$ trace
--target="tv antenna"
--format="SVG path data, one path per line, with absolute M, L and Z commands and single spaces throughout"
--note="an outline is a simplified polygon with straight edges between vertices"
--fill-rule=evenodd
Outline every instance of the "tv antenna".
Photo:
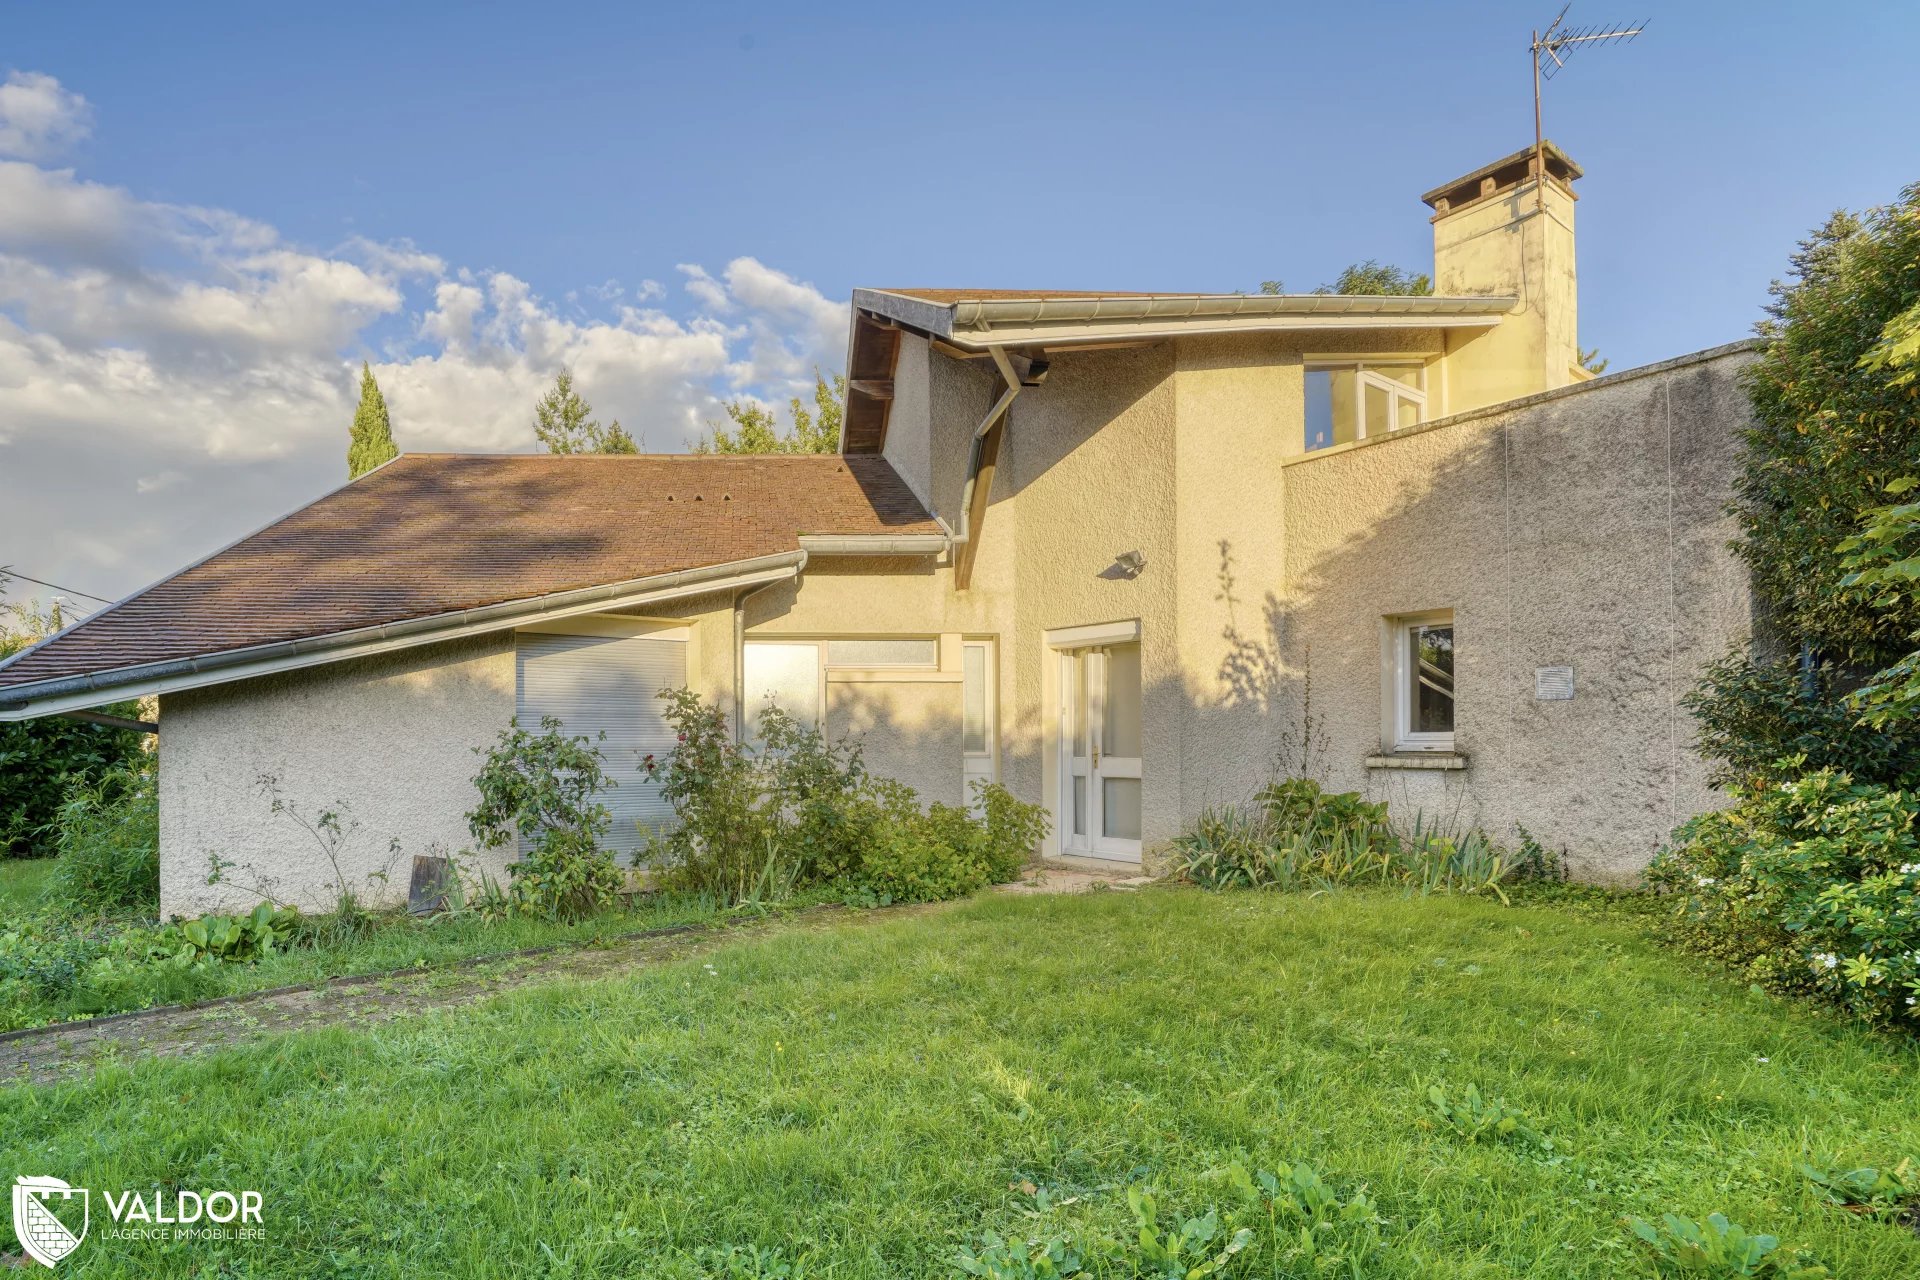
M 1597 24 L 1582 28 L 1562 27 L 1572 0 L 1568 1 L 1547 29 L 1533 31 L 1530 49 L 1532 66 L 1535 143 L 1533 163 L 1537 208 L 1544 212 L 1544 181 L 1546 173 L 1542 124 L 1542 81 L 1551 79 L 1565 68 L 1567 60 L 1583 46 L 1616 42 L 1629 42 L 1644 31 L 1645 21 L 1630 26 Z

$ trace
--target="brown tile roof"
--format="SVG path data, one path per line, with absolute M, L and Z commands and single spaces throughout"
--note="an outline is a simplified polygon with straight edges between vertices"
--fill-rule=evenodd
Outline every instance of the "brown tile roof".
M 692 456 L 406 455 L 1 666 L 0 688 L 321 635 L 797 550 L 800 534 L 936 534 L 940 529 L 884 458 L 828 456 Z

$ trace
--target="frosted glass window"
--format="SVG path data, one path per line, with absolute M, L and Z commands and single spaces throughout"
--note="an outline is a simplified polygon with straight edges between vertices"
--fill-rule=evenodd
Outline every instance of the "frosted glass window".
M 971 754 L 983 754 L 989 750 L 987 667 L 987 651 L 985 645 L 967 644 L 963 651 L 963 752 Z
M 601 843 L 624 864 L 630 862 L 648 834 L 673 822 L 673 811 L 643 767 L 646 756 L 664 757 L 675 745 L 675 732 L 665 719 L 660 692 L 687 684 L 686 643 L 652 638 L 521 633 L 516 638 L 516 719 L 522 728 L 538 733 L 544 716 L 560 720 L 564 734 L 589 737 L 601 754 L 605 773 L 612 786 L 594 797 L 609 810 L 613 820 Z
M 1103 778 L 1102 807 L 1102 836 L 1115 839 L 1138 840 L 1141 835 L 1141 780 L 1132 778 L 1110 778 Z
M 932 669 L 938 667 L 938 641 L 930 638 L 917 639 L 848 639 L 827 641 L 828 666 L 839 668 L 917 668 Z
M 1142 756 L 1142 691 L 1141 648 L 1138 643 L 1113 646 L 1106 651 L 1106 691 L 1102 746 L 1104 754 L 1115 757 L 1136 758 Z
M 750 731 L 757 737 L 760 713 L 771 703 L 779 706 L 806 727 L 818 728 L 820 723 L 819 646 L 813 643 L 791 644 L 751 642 L 745 645 L 745 707 Z

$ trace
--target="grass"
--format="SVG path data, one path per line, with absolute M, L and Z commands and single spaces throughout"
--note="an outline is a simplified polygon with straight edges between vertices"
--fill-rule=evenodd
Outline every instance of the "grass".
M 54 866 L 53 859 L 0 858 L 0 925 L 9 917 L 31 909 L 38 903 Z
M 1312 1160 L 1339 1187 L 1365 1186 L 1387 1223 L 1370 1276 L 1594 1277 L 1649 1274 L 1620 1218 L 1717 1212 L 1816 1252 L 1839 1277 L 1920 1275 L 1920 1239 L 1906 1228 L 1825 1208 L 1793 1170 L 1801 1158 L 1887 1164 L 1920 1150 L 1920 1049 L 1748 991 L 1662 949 L 1602 903 L 1505 907 L 1490 901 L 1358 893 L 1310 897 L 1169 890 L 1060 897 L 998 897 L 858 928 L 797 928 L 619 979 L 534 986 L 473 1008 L 380 1026 L 307 1032 L 198 1060 L 109 1066 L 88 1083 L 0 1090 L 0 1167 L 100 1188 L 260 1189 L 267 1241 L 182 1244 L 88 1239 L 84 1274 L 701 1276 L 731 1274 L 700 1250 L 750 1245 L 809 1260 L 813 1277 L 947 1276 L 956 1249 L 984 1229 L 1031 1234 L 1123 1225 L 1127 1184 L 1153 1184 L 1165 1216 L 1221 1198 L 1215 1167 Z M 1505 1098 L 1554 1148 L 1473 1141 L 1427 1122 L 1427 1084 Z
M 311 983 L 338 976 L 374 975 L 398 969 L 444 965 L 531 948 L 605 943 L 660 927 L 717 923 L 726 913 L 702 896 L 664 895 L 638 899 L 633 905 L 574 924 L 516 917 L 488 924 L 473 916 L 416 919 L 403 914 L 379 915 L 375 929 L 359 937 L 319 946 L 302 946 L 249 963 L 210 964 L 184 973 L 169 966 L 116 967 L 110 982 L 96 986 L 85 981 L 61 993 L 0 999 L 0 1032 L 161 1005 Z M 0 931 L 33 913 L 37 893 L 31 876 L 12 881 L 0 881 Z M 49 926 L 53 935 L 86 930 L 112 930 L 137 925 L 132 921 L 76 922 L 53 920 Z M 0 875 L 11 869 L 0 863 Z

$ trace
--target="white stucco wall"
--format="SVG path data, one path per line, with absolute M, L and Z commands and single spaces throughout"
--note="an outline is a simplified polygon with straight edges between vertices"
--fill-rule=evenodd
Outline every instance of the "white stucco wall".
M 1677 361 L 1290 465 L 1285 469 L 1286 659 L 1297 694 L 1310 661 L 1314 708 L 1327 730 L 1324 778 L 1335 787 L 1365 790 L 1410 816 L 1416 810 L 1511 837 L 1522 824 L 1587 878 L 1622 879 L 1637 873 L 1678 822 L 1718 803 L 1694 751 L 1692 719 L 1679 703 L 1703 664 L 1749 633 L 1753 610 L 1745 571 L 1726 546 L 1737 530 L 1724 510 L 1738 464 L 1747 403 L 1737 375 L 1753 355 L 1744 349 Z M 1451 608 L 1456 635 L 1456 745 L 1470 760 L 1465 771 L 1416 773 L 1365 767 L 1364 758 L 1383 747 L 1382 622 L 1387 616 Z M 1535 701 L 1535 668 L 1571 665 L 1577 692 L 1571 701 Z
M 311 836 L 286 815 L 275 815 L 258 782 L 262 775 L 276 775 L 285 798 L 311 822 L 325 809 L 338 808 L 359 828 L 342 847 L 343 868 L 352 888 L 370 902 L 405 902 L 414 854 L 459 852 L 471 843 L 464 816 L 478 799 L 470 783 L 480 764 L 472 749 L 489 744 L 514 716 L 515 671 L 511 634 L 503 634 L 163 697 L 160 776 L 161 914 L 190 915 L 259 901 L 247 886 L 267 881 L 275 896 L 314 911 L 332 906 L 334 872 Z M 226 884 L 206 885 L 210 853 L 235 864 Z M 504 882 L 505 850 L 481 858 L 479 865 Z M 385 886 L 365 878 L 391 866 Z

